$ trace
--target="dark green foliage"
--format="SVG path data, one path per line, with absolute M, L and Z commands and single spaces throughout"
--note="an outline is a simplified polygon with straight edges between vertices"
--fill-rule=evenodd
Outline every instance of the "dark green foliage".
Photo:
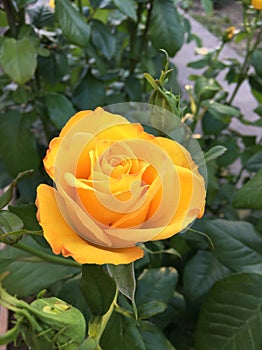
M 190 32 L 190 22 L 181 15 L 174 0 L 86 0 L 80 1 L 56 0 L 55 10 L 45 6 L 28 7 L 32 0 L 3 1 L 5 6 L 0 11 L 4 34 L 0 41 L 0 188 L 10 184 L 0 196 L 0 241 L 8 245 L 0 254 L 0 280 L 8 292 L 19 297 L 34 297 L 45 288 L 48 295 L 59 297 L 81 310 L 88 322 L 88 340 L 81 345 L 80 350 L 98 349 L 98 341 L 102 349 L 136 350 L 233 350 L 262 349 L 261 338 L 262 204 L 262 153 L 261 138 L 241 134 L 230 127 L 234 118 L 244 125 L 262 127 L 262 78 L 261 17 L 262 11 L 258 12 L 248 8 L 245 27 L 235 37 L 237 42 L 247 40 L 246 59 L 241 62 L 234 58 L 219 59 L 225 42 L 213 50 L 198 52 L 201 57 L 188 65 L 196 71 L 191 77 L 192 85 L 186 87 L 189 99 L 185 101 L 176 96 L 182 107 L 179 115 L 194 133 L 201 133 L 199 143 L 205 154 L 208 174 L 205 216 L 191 227 L 167 240 L 145 244 L 145 257 L 134 264 L 101 266 L 95 265 L 80 265 L 69 258 L 54 255 L 42 235 L 42 231 L 36 218 L 35 189 L 40 182 L 52 183 L 43 170 L 42 162 L 49 141 L 58 134 L 70 117 L 78 111 L 121 102 L 147 102 L 152 90 L 142 76 L 147 72 L 153 82 L 163 73 L 163 55 L 158 49 L 164 49 L 171 58 L 180 50 L 185 38 L 189 41 L 194 39 L 201 47 L 201 38 Z M 234 103 L 235 96 L 244 81 L 248 82 L 258 105 L 254 112 L 259 118 L 252 123 Z M 180 88 L 176 80 L 177 68 L 170 62 L 173 71 L 161 82 L 170 96 Z M 234 84 L 233 93 L 226 90 L 216 78 L 222 72 L 228 84 Z M 201 5 L 211 13 L 213 0 L 202 0 Z M 11 341 L 16 339 L 18 332 L 16 327 L 5 337 Z M 95 332 L 99 333 L 98 340 L 93 337 Z M 29 24 L 25 22 L 25 14 L 30 20 Z M 75 349 L 68 344 L 64 349 Z M 5 343 L 0 336 L 0 345 Z

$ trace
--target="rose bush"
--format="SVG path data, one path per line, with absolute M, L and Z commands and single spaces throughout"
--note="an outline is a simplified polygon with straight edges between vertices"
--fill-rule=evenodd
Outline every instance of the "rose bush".
M 199 174 L 197 166 L 186 149 L 175 141 L 161 137 L 155 137 L 145 132 L 139 123 L 132 124 L 122 116 L 104 111 L 101 107 L 93 111 L 81 111 L 70 119 L 57 137 L 50 142 L 44 162 L 45 169 L 54 182 L 54 187 L 42 184 L 38 187 L 36 203 L 38 210 L 37 216 L 44 232 L 44 236 L 51 246 L 55 254 L 62 253 L 65 257 L 70 256 L 80 263 L 91 263 L 102 264 L 106 263 L 119 264 L 131 262 L 143 257 L 143 251 L 137 244 L 151 240 L 160 240 L 168 238 L 184 229 L 195 219 L 203 215 L 206 191 L 203 177 Z

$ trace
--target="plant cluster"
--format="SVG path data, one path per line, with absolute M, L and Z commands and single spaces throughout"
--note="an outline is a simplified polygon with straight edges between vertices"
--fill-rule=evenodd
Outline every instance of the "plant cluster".
M 56 0 L 54 6 L 31 6 L 35 0 L 3 0 L 0 9 L 3 36 L 0 40 L 0 113 L 0 187 L 8 186 L 0 197 L 0 241 L 6 245 L 0 253 L 0 304 L 12 311 L 14 326 L 5 334 L 0 336 L 0 345 L 15 342 L 18 349 L 22 341 L 33 349 L 96 349 L 181 350 L 260 349 L 262 342 L 261 332 L 262 268 L 262 153 L 261 136 L 251 136 L 240 134 L 229 125 L 234 117 L 244 125 L 262 127 L 262 20 L 261 1 L 242 0 L 243 12 L 243 28 L 229 27 L 222 36 L 220 46 L 211 50 L 202 49 L 201 38 L 190 32 L 190 24 L 177 9 L 177 2 L 172 0 L 80 0 L 76 1 Z M 204 152 L 208 172 L 207 195 L 205 216 L 188 229 L 166 240 L 143 244 L 144 257 L 132 264 L 102 266 L 94 264 L 81 265 L 70 258 L 54 255 L 44 238 L 36 217 L 35 191 L 39 183 L 52 183 L 43 170 L 42 160 L 49 142 L 76 111 L 122 102 L 134 101 L 143 102 L 148 100 L 151 92 L 150 102 L 167 109 L 182 119 L 198 140 Z M 166 56 L 173 57 L 185 41 L 196 40 L 201 58 L 188 64 L 197 71 L 191 78 L 193 84 L 187 86 L 188 100 L 180 100 L 175 68 L 167 59 L 163 69 L 163 49 Z M 251 91 L 258 103 L 256 110 L 257 120 L 252 123 L 233 102 L 244 81 L 249 81 Z M 226 44 L 233 40 L 246 42 L 243 62 L 230 58 L 222 61 L 220 54 Z M 218 82 L 217 78 L 223 72 L 227 84 L 235 84 L 231 94 Z

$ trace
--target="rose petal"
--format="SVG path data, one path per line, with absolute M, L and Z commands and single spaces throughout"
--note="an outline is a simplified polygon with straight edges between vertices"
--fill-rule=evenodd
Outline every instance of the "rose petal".
M 149 206 L 149 202 L 145 205 L 146 198 L 144 198 L 145 192 L 144 187 L 141 187 L 139 184 L 132 190 L 132 183 L 127 183 L 127 186 L 122 186 L 125 188 L 125 192 L 118 192 L 113 195 L 110 190 L 106 190 L 107 182 L 102 182 L 98 188 L 104 192 L 98 192 L 98 189 L 92 187 L 88 181 L 76 179 L 72 174 L 66 173 L 65 175 L 68 185 L 77 190 L 77 195 L 73 198 L 78 204 L 84 206 L 86 210 L 96 222 L 106 226 L 114 226 L 116 222 L 122 218 L 128 212 L 136 210 L 136 224 L 131 225 L 133 226 L 140 225 L 145 220 Z M 143 211 L 139 210 L 142 206 L 145 207 Z M 131 178 L 134 184 L 134 180 L 133 175 Z M 115 207 L 116 211 L 112 210 Z M 130 186 L 130 192 L 128 190 Z M 79 201 L 77 197 L 77 196 L 79 196 Z
M 95 130 L 90 128 L 89 132 L 95 134 L 97 144 L 101 139 L 105 146 L 106 145 L 118 141 L 122 140 L 124 145 L 126 139 L 127 140 L 134 139 L 151 141 L 154 137 L 144 132 L 142 126 L 139 124 L 130 124 L 127 120 L 123 118 L 115 120 L 114 119 L 120 116 L 112 115 L 111 125 L 108 121 L 108 118 L 104 118 L 103 114 L 96 117 L 95 121 L 97 124 L 97 119 L 100 120 L 101 125 L 94 125 L 99 129 Z M 79 157 L 79 159 L 76 172 L 76 176 L 80 178 L 88 178 L 89 174 L 86 168 L 86 159 L 89 158 L 90 151 L 95 149 L 94 143 L 89 143 L 83 150 Z M 94 120 L 90 118 L 89 122 L 91 126 Z M 81 126 L 81 129 L 76 130 L 75 133 L 82 129 L 82 132 L 84 127 Z M 135 167 L 132 172 L 136 171 Z M 135 162 L 133 162 L 133 166 L 135 166 Z M 98 153 L 101 154 L 101 152 Z
M 62 138 L 58 137 L 51 139 L 48 150 L 47 150 L 45 158 L 43 160 L 44 166 L 46 171 L 51 178 L 52 179 L 54 179 L 54 170 L 56 158 L 60 146 L 62 141 Z
M 65 137 L 68 132 L 70 132 L 70 131 L 78 122 L 84 118 L 86 119 L 86 117 L 92 113 L 94 112 L 91 110 L 85 110 L 77 113 L 72 117 L 71 117 L 62 129 L 59 136 L 61 137 Z M 79 129 L 82 131 L 85 131 L 83 130 Z
M 161 137 L 156 137 L 152 142 L 156 144 L 163 150 L 168 154 L 174 164 L 179 166 L 193 170 L 197 167 L 195 163 L 194 163 L 190 154 L 183 146 L 176 142 L 176 141 Z
M 44 236 L 51 246 L 55 254 L 58 254 L 62 253 L 65 257 L 70 256 L 75 260 L 81 264 L 91 263 L 100 264 L 104 264 L 108 263 L 115 264 L 126 264 L 141 258 L 143 255 L 143 250 L 137 247 L 133 247 L 120 249 L 107 249 L 93 245 L 79 237 L 64 220 L 57 205 L 54 189 L 52 187 L 45 185 L 40 185 L 37 190 L 37 197 L 36 204 L 38 208 L 38 215 L 40 224 L 43 228 L 44 232 Z
M 203 210 L 205 203 L 205 196 L 206 194 L 204 180 L 202 176 L 196 174 L 189 171 L 187 168 L 177 167 L 177 173 L 180 179 L 180 195 L 178 199 L 178 206 L 171 221 L 169 223 L 153 240 L 160 240 L 168 238 L 176 233 L 181 231 L 185 229 L 193 220 L 203 215 Z
M 58 186 L 58 191 L 55 191 L 56 200 L 59 207 L 61 213 L 64 219 L 71 228 L 80 236 L 88 241 L 100 246 L 101 245 L 112 249 L 113 244 L 104 231 L 104 225 L 96 221 L 85 209 L 78 197 L 73 199 L 65 192 L 63 188 Z

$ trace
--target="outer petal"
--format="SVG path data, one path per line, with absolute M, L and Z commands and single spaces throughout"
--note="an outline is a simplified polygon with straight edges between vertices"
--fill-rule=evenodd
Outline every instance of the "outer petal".
M 51 139 L 48 150 L 47 150 L 45 158 L 43 160 L 44 166 L 46 171 L 50 177 L 54 180 L 54 169 L 56 157 L 60 146 L 62 141 L 62 138 L 58 137 Z
M 37 195 L 36 204 L 38 208 L 38 219 L 44 231 L 44 236 L 51 246 L 54 253 L 58 254 L 62 253 L 65 257 L 72 256 L 74 260 L 75 260 L 81 264 L 89 263 L 102 264 L 110 263 L 115 264 L 126 264 L 141 258 L 143 257 L 143 250 L 137 247 L 114 249 L 106 249 L 93 245 L 79 237 L 67 224 L 64 220 L 57 205 L 54 190 L 52 187 L 45 185 L 40 185 L 37 190 Z
M 197 167 L 195 163 L 194 163 L 190 154 L 183 146 L 176 142 L 176 141 L 161 137 L 156 137 L 154 141 L 153 142 L 158 145 L 166 152 L 167 152 L 174 164 L 179 166 L 193 170 Z
M 71 117 L 62 129 L 59 136 L 62 137 L 63 137 L 70 131 L 72 127 L 82 119 L 93 112 L 92 110 L 85 110 L 77 113 L 72 117 Z
M 153 240 L 160 240 L 168 238 L 173 235 L 183 230 L 195 219 L 203 215 L 203 208 L 205 204 L 205 196 L 206 194 L 203 177 L 192 172 L 188 169 L 180 167 L 176 167 L 180 182 L 180 195 L 178 199 L 179 204 L 176 211 L 174 216 L 170 222 Z
M 62 130 L 59 136 L 62 137 L 67 137 L 71 138 L 76 132 L 86 132 L 91 134 L 96 135 L 101 132 L 117 125 L 126 124 L 130 124 L 128 120 L 123 117 L 119 115 L 109 113 L 104 111 L 100 106 L 93 111 L 83 111 L 79 112 L 72 117 L 66 124 Z

